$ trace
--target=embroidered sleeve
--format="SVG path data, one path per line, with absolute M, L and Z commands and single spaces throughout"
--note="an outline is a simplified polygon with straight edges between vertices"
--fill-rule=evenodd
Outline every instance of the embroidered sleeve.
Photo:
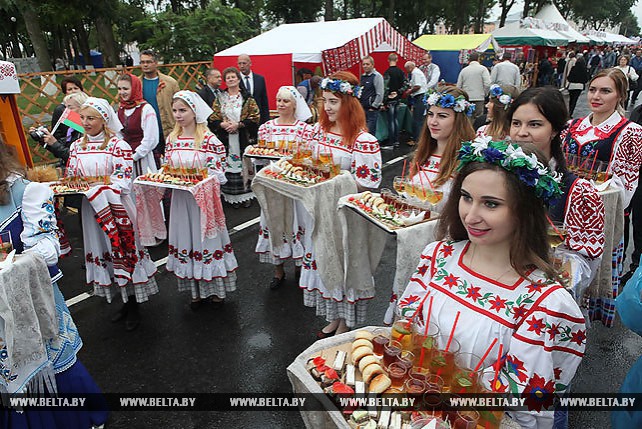
M 381 158 L 380 148 L 378 142 L 375 137 L 367 133 L 361 133 L 358 137 L 354 144 L 352 155 L 351 172 L 355 178 L 358 185 L 364 188 L 377 188 L 380 186 L 382 177 Z
M 482 137 L 486 136 L 486 131 L 487 125 L 483 125 L 477 129 L 476 133 L 476 137 Z
M 112 168 L 111 179 L 112 186 L 116 187 L 125 193 L 129 193 L 132 185 L 133 162 L 131 146 L 122 140 L 118 140 L 113 147 L 111 155 Z
M 79 142 L 80 144 L 80 139 L 72 143 L 69 150 L 69 156 L 66 167 L 65 174 L 66 177 L 70 177 L 77 176 L 78 162 L 77 154 L 78 148 Z
M 273 121 L 268 121 L 260 126 L 258 130 L 258 140 L 267 141 L 269 141 L 270 137 L 270 133 L 271 123 Z
M 547 286 L 538 299 L 522 319 L 512 336 L 508 349 L 502 358 L 499 376 L 495 388 L 501 392 L 509 392 L 525 395 L 525 404 L 530 411 L 517 412 L 513 414 L 514 419 L 524 428 L 552 427 L 553 411 L 544 411 L 553 404 L 553 393 L 561 393 L 565 392 L 583 357 L 586 344 L 586 326 L 579 308 L 569 293 L 557 284 Z
M 206 166 L 208 169 L 208 175 L 214 175 L 218 177 L 220 183 L 223 184 L 227 182 L 225 175 L 225 165 L 226 151 L 224 146 L 220 140 L 214 135 L 209 133 L 206 136 Z
M 56 218 L 54 213 L 53 192 L 49 187 L 43 184 L 32 182 L 27 185 L 24 192 L 22 203 L 21 217 L 23 224 L 23 230 L 20 237 L 25 247 L 25 251 L 32 251 L 42 256 L 48 265 L 53 265 L 57 262 L 60 251 Z
M 162 156 L 162 158 L 161 162 L 162 166 L 170 164 L 169 163 L 170 158 L 171 160 L 171 153 L 173 150 L 173 144 L 169 136 L 166 139 L 165 150 Z
M 433 257 L 437 248 L 442 242 L 434 242 L 427 245 L 420 257 L 420 261 L 416 270 L 411 277 L 410 281 L 399 300 L 397 306 L 397 312 L 400 317 L 410 317 L 415 314 L 418 308 L 423 305 L 426 298 L 429 294 L 428 289 L 428 285 L 432 275 L 430 271 Z
M 601 256 L 604 250 L 605 237 L 604 232 L 605 210 L 604 204 L 594 186 L 586 180 L 578 179 L 571 187 L 567 205 L 565 218 L 566 236 L 566 246 L 584 256 L 592 259 Z
M 623 206 L 627 208 L 637 187 L 639 176 L 640 166 L 642 163 L 642 126 L 630 122 L 620 134 L 614 146 L 616 151 L 611 164 L 611 171 L 619 180 L 624 189 L 625 198 Z

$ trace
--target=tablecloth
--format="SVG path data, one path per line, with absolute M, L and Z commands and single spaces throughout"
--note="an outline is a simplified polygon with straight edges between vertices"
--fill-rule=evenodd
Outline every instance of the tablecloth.
M 399 131 L 403 131 L 412 132 L 412 115 L 408 106 L 404 103 L 399 103 L 397 109 L 397 116 Z M 381 142 L 386 140 L 389 138 L 388 115 L 388 111 L 380 111 L 377 118 L 376 135 L 377 140 Z

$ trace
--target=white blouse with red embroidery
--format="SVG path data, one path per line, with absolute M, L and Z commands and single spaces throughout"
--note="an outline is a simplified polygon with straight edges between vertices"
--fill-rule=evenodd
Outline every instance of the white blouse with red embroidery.
M 503 347 L 500 370 L 496 390 L 503 392 L 564 392 L 571 381 L 584 354 L 586 343 L 586 328 L 581 311 L 571 296 L 559 283 L 547 280 L 542 272 L 537 269 L 529 274 L 530 280 L 522 278 L 512 285 L 503 284 L 474 272 L 461 261 L 469 246 L 470 241 L 432 243 L 424 249 L 419 265 L 398 303 L 398 314 L 410 318 L 421 305 L 416 319 L 422 332 L 428 313 L 430 298 L 434 296 L 430 321 L 439 327 L 441 337 L 437 346 L 444 348 L 458 312 L 460 316 L 453 336 L 461 345 L 461 352 L 473 353 L 481 358 L 494 340 L 499 340 L 481 366 L 492 373 L 497 360 L 499 344 Z M 512 417 L 524 428 L 551 428 L 553 423 L 553 412 L 542 411 L 540 402 L 530 404 L 531 410 L 512 413 Z
M 208 176 L 216 175 L 222 185 L 228 181 L 225 176 L 226 156 L 226 151 L 224 146 L 220 140 L 212 133 L 208 130 L 205 134 L 200 148 L 195 148 L 194 138 L 190 137 L 178 137 L 175 141 L 171 141 L 168 136 L 166 143 L 164 163 L 176 168 L 184 167 L 187 168 L 208 168 Z

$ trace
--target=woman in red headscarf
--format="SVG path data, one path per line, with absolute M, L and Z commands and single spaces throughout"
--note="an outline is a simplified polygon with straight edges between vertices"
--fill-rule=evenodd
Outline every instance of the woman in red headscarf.
M 150 171 L 154 174 L 157 170 L 152 150 L 157 146 L 159 139 L 159 134 L 157 118 L 154 109 L 143 99 L 142 84 L 139 78 L 134 75 L 127 73 L 119 76 L 117 84 L 120 102 L 117 114 L 119 119 L 123 126 L 121 131 L 123 138 L 131 147 L 133 152 L 134 168 L 133 179 Z

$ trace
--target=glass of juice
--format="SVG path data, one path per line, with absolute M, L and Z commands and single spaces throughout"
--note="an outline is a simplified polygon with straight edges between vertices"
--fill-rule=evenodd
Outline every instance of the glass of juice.
M 390 341 L 387 330 L 383 329 L 377 329 L 373 332 L 375 336 L 372 341 L 373 345 L 373 354 L 377 357 L 381 358 L 384 353 L 384 346 Z
M 411 180 L 407 180 L 404 184 L 404 191 L 405 195 L 407 198 L 411 198 L 415 196 L 415 187 L 412 181 Z
M 393 179 L 393 187 L 395 191 L 399 194 L 403 193 L 405 189 L 405 183 L 404 185 L 405 180 L 403 177 L 399 176 L 395 176 Z
M 429 378 L 430 374 L 429 370 L 427 368 L 423 368 L 418 366 L 414 366 L 410 371 L 409 376 L 410 378 L 414 378 L 420 380 L 425 381 Z
M 425 325 L 413 324 L 413 345 L 412 350 L 415 356 L 415 365 L 425 367 L 423 368 L 428 368 L 432 353 L 433 348 L 437 347 L 437 340 L 440 334 L 438 326 L 430 321 L 427 332 Z
M 481 369 L 476 371 L 474 369 L 479 363 L 481 359 L 479 356 L 471 353 L 464 353 L 460 352 L 455 357 L 456 368 L 451 381 L 451 393 L 463 394 L 476 393 L 478 390 L 478 379 L 481 373 Z
M 258 139 L 257 143 L 257 147 L 261 148 L 265 147 L 266 143 L 264 139 Z
M 424 381 L 413 378 L 407 378 L 404 384 L 404 389 L 407 394 L 415 395 L 419 395 L 425 393 L 427 386 Z
M 401 343 L 403 350 L 412 351 L 413 345 L 413 325 L 412 320 L 408 319 L 399 319 L 393 323 L 391 333 L 391 339 L 395 341 L 399 341 Z
M 401 344 L 396 341 L 390 341 L 384 345 L 384 349 L 383 358 L 384 367 L 387 368 L 391 364 L 397 362 L 401 354 L 402 350 Z
M 318 159 L 320 164 L 329 166 L 333 164 L 333 161 L 331 149 L 325 146 L 321 146 L 320 148 L 319 146 Z
M 457 412 L 454 420 L 453 429 L 476 429 L 479 420 L 480 414 L 475 410 L 462 410 Z
M 398 362 L 394 362 L 387 367 L 387 371 L 391 381 L 391 386 L 397 388 L 402 388 L 407 377 L 408 369 L 402 365 Z
M 453 339 L 448 350 L 448 351 L 439 348 L 433 349 L 433 350 L 430 362 L 430 372 L 439 376 L 444 380 L 445 388 L 449 388 L 451 383 L 452 376 L 455 370 L 455 355 L 460 351 L 460 345 L 457 340 Z
M 399 363 L 406 367 L 409 371 L 412 369 L 415 358 L 414 354 L 410 351 L 406 350 L 402 350 L 402 352 L 398 360 Z
M 428 387 L 423 396 L 422 405 L 422 411 L 429 415 L 440 417 L 444 416 L 444 411 L 446 404 L 441 392 L 439 391 L 433 390 Z
M 265 142 L 265 147 L 269 149 L 274 149 L 275 147 L 275 142 L 273 140 L 269 140 Z

